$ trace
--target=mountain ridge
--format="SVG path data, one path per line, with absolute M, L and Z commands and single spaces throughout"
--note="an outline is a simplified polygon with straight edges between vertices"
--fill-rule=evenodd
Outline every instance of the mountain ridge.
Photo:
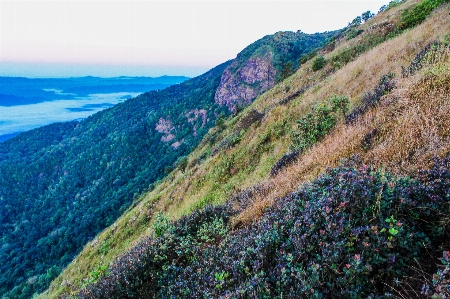
M 119 294 L 132 298 L 140 294 L 182 297 L 191 294 L 205 297 L 266 295 L 276 297 L 295 291 L 301 296 L 327 297 L 358 296 L 358 290 L 368 296 L 432 297 L 433 293 L 447 294 L 445 280 L 433 285 L 427 278 L 446 270 L 448 235 L 439 233 L 439 221 L 448 218 L 448 212 L 418 216 L 401 212 L 411 200 L 427 211 L 434 203 L 446 205 L 448 200 L 450 136 L 446 128 L 450 127 L 448 90 L 450 74 L 448 4 L 435 9 L 422 23 L 396 31 L 409 14 L 431 1 L 398 1 L 358 28 L 363 31 L 354 37 L 350 27 L 334 40 L 333 50 L 325 49 L 305 62 L 293 75 L 282 81 L 256 99 L 251 106 L 212 129 L 188 158 L 187 165 L 175 169 L 128 212 L 91 242 L 42 297 L 51 298 L 72 292 L 83 298 L 100 297 L 104 294 Z M 414 255 L 427 270 L 422 275 L 404 270 L 417 264 L 400 265 L 412 259 L 401 249 L 403 242 L 421 254 Z M 284 230 L 292 225 L 297 229 L 314 230 L 313 234 L 301 234 L 310 241 L 292 252 L 293 237 Z M 336 245 L 333 238 L 342 233 L 328 225 L 333 216 L 356 225 L 343 227 L 342 243 Z M 419 224 L 405 224 L 420 219 L 433 220 L 433 229 L 423 228 L 403 234 L 407 229 L 420 228 Z M 429 247 L 408 243 L 410 234 L 416 238 L 429 237 Z M 309 146 L 298 153 L 295 149 L 296 137 Z M 366 202 L 355 205 L 351 194 L 342 185 Z M 284 203 L 298 205 L 289 209 L 273 210 Z M 322 55 L 325 63 L 315 71 L 313 66 Z M 392 24 L 392 32 L 383 32 L 385 23 Z M 229 249 L 223 264 L 219 253 Z M 327 264 L 326 256 L 337 259 L 333 265 Z M 334 284 L 342 283 L 350 289 L 333 288 Z M 403 68 L 416 70 L 410 75 L 404 75 Z M 266 274 L 273 271 L 279 284 Z M 313 193 L 321 199 L 303 199 Z M 321 277 L 336 278 L 321 284 Z M 308 131 L 308 124 L 322 135 Z M 337 250 L 327 254 L 328 245 Z M 114 280 L 109 271 L 123 279 Z M 423 193 L 427 187 L 432 197 Z M 117 293 L 113 286 L 123 286 Z M 152 269 L 147 273 L 141 273 L 141 269 Z M 279 170 L 270 174 L 276 164 Z M 444 264 L 433 264 L 441 258 Z M 350 114 L 355 120 L 345 121 Z M 132 267 L 122 268 L 128 261 Z M 342 166 L 342 159 L 351 160 Z M 259 256 L 250 259 L 252 252 Z M 340 214 L 348 208 L 348 215 Z M 402 275 L 409 275 L 405 283 Z M 318 178 L 309 185 L 304 183 Z M 301 130 L 309 134 L 297 134 Z

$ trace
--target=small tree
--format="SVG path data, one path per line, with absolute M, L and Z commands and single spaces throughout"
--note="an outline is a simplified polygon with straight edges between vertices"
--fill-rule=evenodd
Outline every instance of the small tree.
M 283 68 L 280 77 L 280 81 L 282 81 L 286 79 L 288 77 L 293 74 L 293 63 L 290 61 L 284 64 L 283 63 Z
M 226 125 L 225 127 L 225 117 L 222 113 L 216 120 L 216 126 L 217 126 L 219 130 L 221 130 L 225 129 Z
M 371 11 L 368 11 L 364 12 L 361 16 L 363 21 L 366 22 L 370 19 L 376 15 L 370 12 Z
M 358 16 L 354 19 L 353 19 L 351 23 L 349 23 L 348 27 L 354 27 L 358 26 L 362 23 L 362 19 L 361 16 Z
M 188 164 L 188 157 L 186 156 L 185 156 L 178 158 L 178 159 L 176 163 L 176 167 L 182 172 L 184 172 Z

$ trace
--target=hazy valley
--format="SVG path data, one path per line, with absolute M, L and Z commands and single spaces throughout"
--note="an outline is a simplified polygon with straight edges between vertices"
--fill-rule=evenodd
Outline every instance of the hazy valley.
M 17 77 L 0 77 L 0 116 L 0 142 L 12 137 L 22 132 L 53 123 L 67 121 L 84 119 L 97 112 L 136 96 L 146 91 L 162 89 L 174 84 L 180 83 L 188 79 L 187 77 L 171 77 L 165 76 L 160 78 L 140 77 L 100 78 L 96 77 L 68 78 L 37 78 L 33 79 Z

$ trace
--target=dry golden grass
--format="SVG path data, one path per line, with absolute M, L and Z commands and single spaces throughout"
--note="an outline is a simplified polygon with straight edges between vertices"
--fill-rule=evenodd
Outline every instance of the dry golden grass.
M 434 86 L 423 96 L 422 90 L 427 88 L 430 83 L 426 80 L 414 82 L 420 75 L 413 78 L 401 79 L 400 85 L 409 85 L 407 89 L 384 97 L 379 107 L 369 112 L 359 121 L 354 125 L 340 125 L 328 137 L 301 156 L 297 163 L 281 172 L 276 177 L 269 180 L 265 183 L 270 191 L 261 196 L 256 195 L 253 199 L 253 204 L 234 219 L 235 225 L 247 224 L 259 218 L 265 210 L 278 199 L 299 188 L 301 184 L 312 179 L 329 167 L 339 166 L 341 160 L 357 154 L 363 162 L 378 167 L 383 167 L 396 174 L 410 174 L 426 167 L 434 156 L 444 156 L 450 152 L 450 63 L 446 63 L 448 70 L 444 75 L 449 85 L 444 86 Z M 372 149 L 365 151 L 362 146 L 365 135 L 374 129 L 378 127 L 379 133 L 376 137 L 375 145 Z
M 302 155 L 298 162 L 265 183 L 272 188 L 268 194 L 254 197 L 252 205 L 234 219 L 236 226 L 254 221 L 276 200 L 295 190 L 304 182 L 312 179 L 329 167 L 335 167 L 344 159 L 356 154 L 360 156 L 363 162 L 379 167 L 385 167 L 396 174 L 409 174 L 428 165 L 433 156 L 442 156 L 450 152 L 450 98 L 449 94 L 450 84 L 450 66 L 448 62 L 430 68 L 438 68 L 440 79 L 435 75 L 423 80 L 425 70 L 411 78 L 398 78 L 397 89 L 393 94 L 384 98 L 380 107 L 368 112 L 356 125 L 348 126 L 341 124 L 321 142 Z M 407 66 L 416 53 L 427 44 L 449 32 L 450 27 L 446 19 L 448 12 L 448 5 L 435 14 L 432 19 L 405 34 L 387 42 L 363 55 L 357 60 L 350 63 L 333 75 L 327 87 L 318 91 L 315 96 L 319 98 L 326 98 L 334 94 L 347 94 L 355 102 L 355 96 L 368 89 L 368 85 L 361 82 L 376 82 L 381 75 L 393 72 L 399 75 L 401 66 Z M 363 138 L 376 127 L 379 131 L 378 143 L 374 148 L 366 152 L 362 147 Z M 413 47 L 416 51 L 411 50 L 410 38 L 415 40 Z M 364 72 L 359 71 L 364 65 Z M 438 86 L 435 82 L 441 82 Z

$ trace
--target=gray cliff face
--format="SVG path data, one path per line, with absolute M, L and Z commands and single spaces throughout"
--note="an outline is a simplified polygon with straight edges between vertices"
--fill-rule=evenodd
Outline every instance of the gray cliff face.
M 221 77 L 221 80 L 215 94 L 215 102 L 221 105 L 226 105 L 233 113 L 239 106 L 247 106 L 260 94 L 274 86 L 276 71 L 272 63 L 273 54 L 269 52 L 268 54 L 263 57 L 251 57 L 244 63 L 238 66 L 238 61 L 236 60 L 226 68 Z

